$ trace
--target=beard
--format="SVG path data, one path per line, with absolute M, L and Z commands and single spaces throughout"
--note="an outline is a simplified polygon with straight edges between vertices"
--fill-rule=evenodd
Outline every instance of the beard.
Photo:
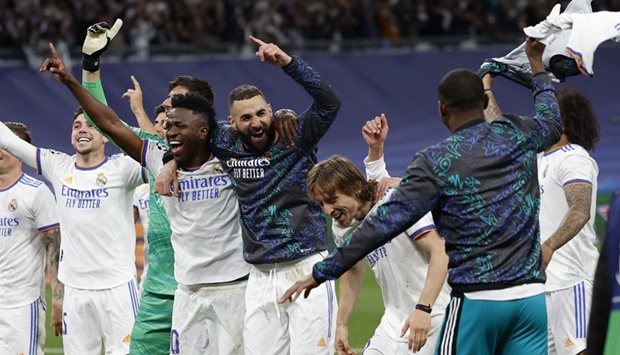
M 253 140 L 251 135 L 241 134 L 241 139 L 245 147 L 251 151 L 256 153 L 261 154 L 265 152 L 270 148 L 274 141 L 275 137 L 275 128 L 272 124 L 270 127 L 264 130 L 264 135 L 259 141 Z

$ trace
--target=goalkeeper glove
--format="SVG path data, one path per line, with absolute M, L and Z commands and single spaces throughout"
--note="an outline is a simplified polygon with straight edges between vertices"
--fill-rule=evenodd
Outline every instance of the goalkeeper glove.
M 116 35 L 120 29 L 123 23 L 121 19 L 117 19 L 111 29 L 107 22 L 101 22 L 90 26 L 87 31 L 87 35 L 82 46 L 83 59 L 82 64 L 83 69 L 91 72 L 95 72 L 99 70 L 100 64 L 99 58 L 101 54 L 107 50 L 110 42 Z

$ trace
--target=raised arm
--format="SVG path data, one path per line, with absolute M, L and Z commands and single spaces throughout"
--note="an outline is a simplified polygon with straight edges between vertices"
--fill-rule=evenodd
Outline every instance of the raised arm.
M 362 129 L 362 135 L 367 144 L 369 149 L 367 158 L 364 161 L 367 179 L 379 181 L 375 191 L 374 201 L 376 202 L 380 200 L 388 189 L 398 186 L 402 179 L 390 177 L 385 165 L 384 159 L 384 143 L 387 138 L 389 127 L 385 114 L 381 114 L 381 116 L 377 116 L 373 119 L 367 121 Z
M 88 92 L 68 71 L 64 64 L 56 52 L 54 46 L 50 42 L 51 58 L 47 58 L 41 67 L 40 72 L 50 71 L 57 80 L 68 88 L 90 118 L 101 131 L 115 141 L 117 145 L 136 161 L 140 162 L 142 146 L 142 140 L 122 122 L 115 112 Z
M 22 161 L 29 166 L 37 170 L 37 148 L 29 143 L 20 138 L 11 131 L 4 123 L 0 122 L 0 148 L 5 150 Z
M 130 107 L 136 118 L 139 127 L 142 131 L 150 133 L 156 135 L 157 133 L 153 124 L 146 113 L 143 104 L 143 95 L 140 84 L 135 77 L 131 74 L 131 79 L 134 85 L 133 89 L 129 89 L 121 96 L 130 102 Z
M 492 92 L 493 81 L 493 77 L 488 73 L 483 76 L 482 80 L 484 86 L 485 94 L 488 98 L 488 104 L 484 111 L 485 120 L 490 123 L 502 115 L 502 112 L 497 102 L 493 90 Z

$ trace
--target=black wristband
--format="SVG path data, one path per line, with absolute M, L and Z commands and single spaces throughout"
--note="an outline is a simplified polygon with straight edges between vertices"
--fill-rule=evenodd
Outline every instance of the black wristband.
M 83 69 L 88 71 L 91 72 L 95 72 L 99 70 L 100 68 L 100 62 L 99 57 L 95 57 L 84 55 L 83 54 L 82 67 Z
M 432 308 L 428 305 L 416 304 L 415 309 L 416 309 L 420 310 L 429 314 L 431 314 L 432 310 Z
M 174 159 L 174 157 L 171 151 L 169 150 L 165 152 L 162 158 L 162 161 L 164 165 L 170 161 Z

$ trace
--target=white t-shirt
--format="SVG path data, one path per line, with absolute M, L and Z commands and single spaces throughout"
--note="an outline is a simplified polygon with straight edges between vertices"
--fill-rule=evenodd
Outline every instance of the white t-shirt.
M 59 226 L 55 200 L 49 188 L 43 183 L 23 173 L 20 178 L 12 185 L 4 189 L 0 189 L 0 308 L 13 308 L 27 305 L 44 296 L 44 272 L 45 248 L 41 241 L 40 233 Z
M 243 259 L 243 253 L 238 201 L 232 186 L 232 182 L 217 159 L 212 159 L 195 170 L 183 170 L 179 169 L 177 173 L 181 191 L 179 197 L 163 197 L 163 204 L 170 221 L 172 233 L 171 240 L 175 255 L 175 278 L 180 284 L 189 285 L 229 282 L 243 277 L 249 273 L 249 265 Z M 142 164 L 157 177 L 163 165 L 162 158 L 167 148 L 156 142 L 145 140 L 142 155 Z
M 135 249 L 136 239 L 132 208 L 134 189 L 145 182 L 147 178 L 139 164 L 127 156 L 119 155 L 108 157 L 98 166 L 90 168 L 80 168 L 76 166 L 76 157 L 46 149 L 37 149 L 37 169 L 54 187 L 62 231 L 59 280 L 68 286 L 79 289 L 108 289 L 126 283 L 136 275 L 135 260 Z
M 407 342 L 407 337 L 400 338 L 400 333 L 405 321 L 414 310 L 425 284 L 429 261 L 429 257 L 415 247 L 412 240 L 435 228 L 430 212 L 405 232 L 386 244 L 367 255 L 365 260 L 374 273 L 377 281 L 381 288 L 385 311 L 380 324 L 385 327 L 394 340 Z M 389 177 L 383 158 L 370 163 L 365 160 L 367 178 L 379 181 L 382 177 Z M 341 245 L 345 236 L 353 232 L 363 221 L 354 220 L 349 227 L 343 227 L 334 221 L 332 228 L 334 239 L 337 245 Z M 443 314 L 449 300 L 449 286 L 445 283 L 433 307 L 433 315 Z M 367 216 L 374 212 L 380 204 L 386 201 L 394 190 L 390 188 L 385 195 L 371 210 Z
M 577 235 L 554 253 L 551 261 L 546 270 L 547 278 L 545 290 L 548 292 L 568 288 L 573 286 L 586 279 L 593 280 L 599 254 L 594 244 L 595 236 L 594 226 L 598 168 L 596 162 L 591 158 L 586 150 L 578 145 L 572 143 L 549 152 L 538 155 L 538 170 L 541 193 L 540 224 L 542 243 L 554 233 L 569 209 L 563 188 L 574 183 L 584 183 L 592 185 L 592 191 L 591 218 Z

